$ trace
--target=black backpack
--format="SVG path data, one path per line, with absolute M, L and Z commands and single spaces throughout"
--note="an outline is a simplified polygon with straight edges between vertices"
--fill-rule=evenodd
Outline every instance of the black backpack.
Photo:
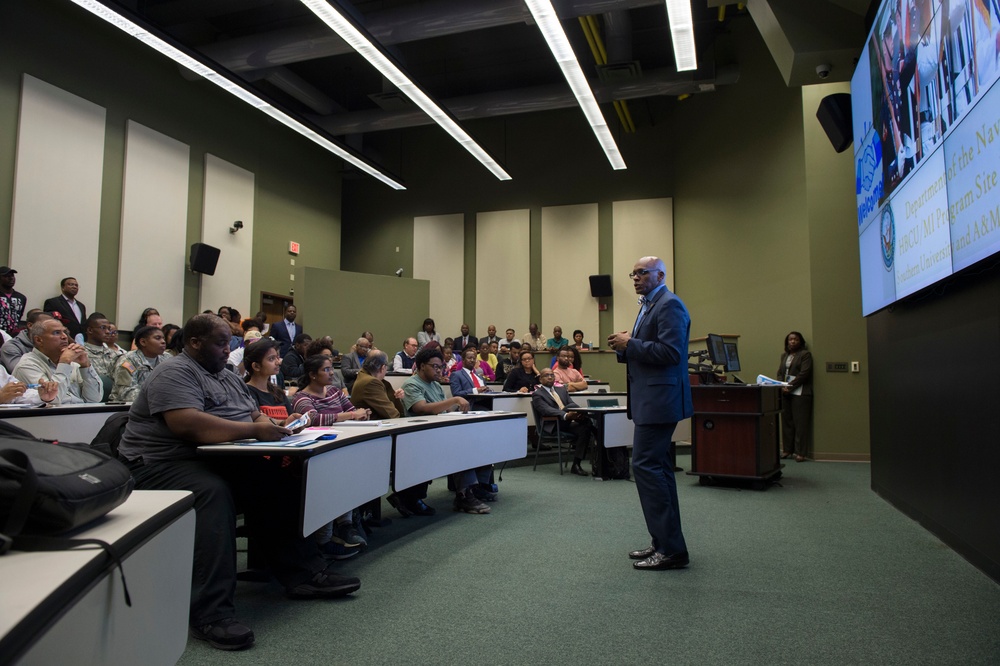
M 37 439 L 25 431 L 0 420 L 0 556 L 9 550 L 36 551 L 65 550 L 82 544 L 97 545 L 104 549 L 120 568 L 120 560 L 107 543 L 94 539 L 64 538 L 56 535 L 99 518 L 125 501 L 133 489 L 134 482 L 127 467 L 116 459 L 86 445 L 53 442 Z

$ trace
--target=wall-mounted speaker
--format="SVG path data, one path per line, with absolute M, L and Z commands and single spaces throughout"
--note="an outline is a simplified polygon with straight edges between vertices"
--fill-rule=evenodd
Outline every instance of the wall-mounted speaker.
M 192 244 L 190 254 L 190 266 L 192 271 L 209 275 L 214 275 L 220 255 L 220 249 L 200 242 Z
M 612 283 L 610 275 L 591 275 L 589 277 L 591 292 L 593 297 L 608 297 L 612 296 Z
M 822 99 L 816 115 L 836 151 L 840 153 L 847 149 L 853 142 L 853 136 L 851 102 L 851 96 L 847 93 L 836 93 Z

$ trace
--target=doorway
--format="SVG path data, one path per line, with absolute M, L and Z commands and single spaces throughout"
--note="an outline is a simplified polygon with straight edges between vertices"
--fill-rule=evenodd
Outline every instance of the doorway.
M 260 309 L 266 316 L 266 324 L 272 324 L 282 320 L 287 306 L 293 304 L 294 300 L 292 296 L 278 294 L 267 292 L 261 292 L 260 299 Z

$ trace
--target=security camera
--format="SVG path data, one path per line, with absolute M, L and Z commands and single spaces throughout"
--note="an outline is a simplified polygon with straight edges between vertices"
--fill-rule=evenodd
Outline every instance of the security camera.
M 236 220 L 230 228 L 229 231 L 232 234 L 234 234 L 244 227 L 244 223 L 240 220 Z
M 398 277 L 402 277 L 404 271 L 403 268 L 399 268 L 395 271 L 395 275 Z
M 828 78 L 832 69 L 832 64 L 821 64 L 816 67 L 816 72 L 820 79 L 824 79 Z

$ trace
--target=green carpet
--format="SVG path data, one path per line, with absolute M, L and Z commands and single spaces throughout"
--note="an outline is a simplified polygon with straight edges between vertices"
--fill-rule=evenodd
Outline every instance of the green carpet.
M 995 664 L 1000 662 L 1000 587 L 871 491 L 867 463 L 808 463 L 787 465 L 782 485 L 761 491 L 699 486 L 695 478 L 679 474 L 680 505 L 692 564 L 686 571 L 634 572 L 625 553 L 649 544 L 632 481 L 601 482 L 558 473 L 557 466 L 507 468 L 491 516 L 453 514 L 444 479 L 433 483 L 428 501 L 440 511 L 436 517 L 401 519 L 383 502 L 392 524 L 373 533 L 368 550 L 342 567 L 362 579 L 362 589 L 350 599 L 330 601 L 290 601 L 276 584 L 240 583 L 237 599 L 239 617 L 256 631 L 257 645 L 247 652 L 223 653 L 191 640 L 180 664 L 536 664 L 874 664 Z M 691 459 L 681 454 L 677 463 L 687 468 Z

